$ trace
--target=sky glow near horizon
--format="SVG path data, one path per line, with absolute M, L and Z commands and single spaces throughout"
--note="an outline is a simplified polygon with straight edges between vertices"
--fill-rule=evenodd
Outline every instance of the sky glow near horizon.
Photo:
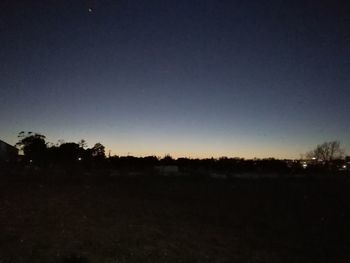
M 100 141 L 111 154 L 143 156 L 150 155 L 162 156 L 169 154 L 175 157 L 218 157 L 222 156 L 252 158 L 257 157 L 296 158 L 324 141 L 339 140 L 350 154 L 350 59 L 349 22 L 345 19 L 349 6 L 337 6 L 330 1 L 316 6 L 309 1 L 217 1 L 106 1 L 94 1 L 93 12 L 89 12 L 86 1 L 64 1 L 50 5 L 42 1 L 26 4 L 7 3 L 1 16 L 0 77 L 0 122 L 0 138 L 12 144 L 16 143 L 18 131 L 31 131 L 46 134 L 48 142 L 87 140 L 90 147 Z

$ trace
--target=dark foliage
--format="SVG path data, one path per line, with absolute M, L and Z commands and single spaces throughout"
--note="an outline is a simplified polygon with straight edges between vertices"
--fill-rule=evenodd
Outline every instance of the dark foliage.
M 91 148 L 87 148 L 86 140 L 82 140 L 77 143 L 71 142 L 65 142 L 61 141 L 55 145 L 51 143 L 46 143 L 45 136 L 37 133 L 27 132 L 21 132 L 18 137 L 20 138 L 19 142 L 15 145 L 24 152 L 24 157 L 23 161 L 27 164 L 42 167 L 50 167 L 54 166 L 69 167 L 79 166 L 84 167 L 92 167 L 95 165 L 102 165 L 105 159 L 105 148 L 101 143 L 97 143 Z
M 26 133 L 22 131 L 18 134 L 19 142 L 15 145 L 21 150 L 22 150 L 27 161 L 32 162 L 39 164 L 41 164 L 45 162 L 46 158 L 46 153 L 47 148 L 46 147 L 45 136 L 38 133 L 28 132 Z
M 105 147 L 100 143 L 96 143 L 92 148 L 88 148 L 85 140 L 81 140 L 77 143 L 71 142 L 61 142 L 55 145 L 45 142 L 45 136 L 37 133 L 27 132 L 28 133 L 21 132 L 18 136 L 20 139 L 17 145 L 24 153 L 24 162 L 35 167 L 45 167 L 50 168 L 55 167 L 65 168 L 67 172 L 76 174 L 78 171 L 94 169 L 106 170 L 107 169 L 118 170 L 121 172 L 152 173 L 156 166 L 177 166 L 177 171 L 183 174 L 189 174 L 199 176 L 207 176 L 211 174 L 215 174 L 224 175 L 230 178 L 247 174 L 282 176 L 287 176 L 295 174 L 319 174 L 333 172 L 340 172 L 344 173 L 349 172 L 349 157 L 342 159 L 333 159 L 328 161 L 326 165 L 315 160 L 302 161 L 282 160 L 278 160 L 273 158 L 244 160 L 243 158 L 231 158 L 225 157 L 217 158 L 199 159 L 181 158 L 175 159 L 168 155 L 162 158 L 151 156 L 144 157 L 124 156 L 111 156 L 106 159 L 105 152 Z

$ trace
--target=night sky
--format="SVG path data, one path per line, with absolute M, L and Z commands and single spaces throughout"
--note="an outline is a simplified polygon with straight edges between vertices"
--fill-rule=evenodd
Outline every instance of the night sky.
M 317 144 L 330 140 L 340 140 L 349 155 L 350 146 L 350 6 L 331 1 L 242 1 L 171 0 L 58 1 L 1 1 L 0 17 L 0 138 L 12 144 L 18 142 L 17 135 L 22 130 L 43 133 L 51 143 L 61 139 L 68 141 L 87 140 L 89 146 L 101 141 L 112 154 L 142 156 L 146 155 L 200 157 L 238 156 L 248 158 L 257 157 L 298 158 Z

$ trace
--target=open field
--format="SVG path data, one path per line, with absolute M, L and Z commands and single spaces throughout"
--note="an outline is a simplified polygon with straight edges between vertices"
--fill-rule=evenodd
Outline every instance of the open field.
M 350 262 L 350 180 L 345 178 L 328 179 L 240 180 L 212 180 L 208 179 L 144 177 L 127 178 L 123 177 L 108 181 L 100 180 L 71 183 L 35 181 L 3 181 L 0 187 L 0 262 L 62 262 L 72 255 L 79 256 L 90 262 L 112 262 L 116 263 L 133 262 L 275 262 Z

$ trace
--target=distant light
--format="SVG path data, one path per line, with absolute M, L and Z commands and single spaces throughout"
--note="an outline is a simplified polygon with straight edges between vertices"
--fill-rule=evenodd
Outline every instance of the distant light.
M 81 161 L 83 159 L 80 157 L 78 157 L 78 161 Z
M 316 157 L 312 157 L 312 160 L 316 160 Z
M 31 163 L 34 161 L 32 160 L 28 161 Z
M 345 165 L 343 165 L 342 168 L 345 169 L 348 167 Z
M 308 165 L 305 163 L 303 163 L 302 166 L 304 169 L 307 168 Z
M 88 12 L 92 13 L 93 9 L 92 11 L 92 8 L 88 8 Z

